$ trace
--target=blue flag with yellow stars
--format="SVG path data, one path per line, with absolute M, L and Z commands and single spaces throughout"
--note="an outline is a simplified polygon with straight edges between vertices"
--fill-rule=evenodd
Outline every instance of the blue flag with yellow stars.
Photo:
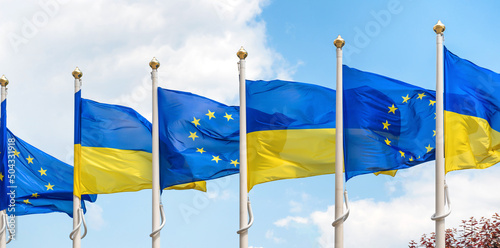
M 343 65 L 343 80 L 344 142 L 345 166 L 346 180 L 358 175 L 377 172 L 385 172 L 408 168 L 421 163 L 434 160 L 435 136 L 435 92 L 383 76 L 354 69 Z
M 225 105 L 204 97 L 185 92 L 176 91 L 159 88 L 158 93 L 160 148 L 160 184 L 162 189 L 174 185 L 198 181 L 214 179 L 233 174 L 239 173 L 239 107 Z
M 63 212 L 71 216 L 73 212 L 73 167 L 45 153 L 34 147 L 17 137 L 7 130 L 7 146 L 5 150 L 8 154 L 8 175 L 3 177 L 3 181 L 8 181 L 7 193 L 8 205 L 6 209 L 8 214 L 18 216 L 31 214 L 57 212 Z M 95 195 L 86 195 L 82 199 L 93 202 L 97 199 Z M 85 208 L 83 201 L 81 207 Z

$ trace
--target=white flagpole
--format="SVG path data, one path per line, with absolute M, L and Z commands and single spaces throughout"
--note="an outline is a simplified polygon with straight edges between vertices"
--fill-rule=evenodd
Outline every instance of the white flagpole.
M 160 228 L 160 182 L 159 159 L 159 133 L 158 110 L 158 97 L 157 93 L 158 87 L 158 79 L 157 70 L 160 65 L 159 61 L 154 57 L 149 64 L 152 69 L 151 75 L 152 81 L 153 104 L 152 135 L 153 138 L 152 143 L 152 226 L 153 234 L 151 235 L 152 239 L 152 248 L 160 248 L 160 232 L 158 231 Z
M 238 58 L 240 59 L 239 64 L 239 85 L 240 107 L 240 141 L 239 145 L 240 173 L 240 203 L 239 207 L 240 211 L 240 230 L 244 231 L 239 232 L 240 238 L 240 248 L 248 248 L 248 230 L 242 230 L 247 227 L 248 223 L 248 210 L 247 206 L 248 202 L 247 171 L 247 141 L 246 137 L 247 133 L 246 128 L 246 99 L 245 66 L 245 58 L 249 55 L 242 46 L 241 48 L 237 53 Z
M 437 49 L 436 82 L 436 139 L 435 162 L 436 178 L 435 186 L 436 194 L 435 205 L 436 211 L 435 216 L 443 216 L 435 218 L 436 248 L 445 248 L 445 220 L 444 216 L 445 198 L 445 182 L 444 133 L 444 75 L 443 52 L 443 33 L 446 27 L 439 21 L 433 28 L 437 35 L 436 39 Z
M 73 230 L 79 229 L 78 230 L 73 237 L 73 248 L 81 248 L 81 237 L 79 224 L 80 218 L 82 218 L 79 214 L 79 210 L 81 207 L 81 203 L 80 198 L 74 195 L 73 196 Z M 72 74 L 75 79 L 74 86 L 75 84 L 75 93 L 76 93 L 81 90 L 81 78 L 83 75 L 81 71 L 80 71 L 78 67 L 76 67 L 76 68 L 72 73 Z M 75 156 L 78 154 L 74 154 L 74 164 L 75 166 L 78 160 L 79 159 Z
M 343 90 L 342 67 L 342 47 L 344 46 L 345 42 L 340 35 L 335 40 L 337 63 L 336 72 L 336 143 L 335 166 L 335 219 L 337 220 L 343 216 L 343 176 L 344 162 L 343 139 Z M 335 248 L 343 248 L 343 221 L 339 221 L 335 226 Z
M 4 232 L 0 234 L 0 248 L 6 248 L 6 235 L 8 231 L 8 225 L 9 224 L 4 221 L 8 218 L 4 217 L 7 215 L 6 210 L 2 210 L 4 211 L 0 211 L 0 228 L 4 226 L 5 224 L 5 227 Z M 7 78 L 3 75 L 0 79 L 1 87 L 1 102 L 2 102 L 7 99 L 6 98 L 7 92 L 6 86 L 7 86 L 9 82 Z M 4 180 L 7 180 L 7 175 L 4 175 Z M 0 117 L 3 118 L 3 117 L 4 116 Z

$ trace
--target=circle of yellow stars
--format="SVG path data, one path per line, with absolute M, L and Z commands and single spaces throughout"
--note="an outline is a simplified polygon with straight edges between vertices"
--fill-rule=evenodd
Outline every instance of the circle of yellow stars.
M 215 119 L 216 119 L 216 115 L 215 111 L 208 110 L 208 111 L 205 115 L 210 119 L 208 120 Z M 194 141 L 198 138 L 199 138 L 197 131 L 193 132 L 189 131 L 190 135 L 187 137 Z M 201 125 L 200 122 L 201 119 L 197 119 L 196 117 L 193 117 L 193 120 L 189 122 L 192 123 L 196 128 Z M 211 161 L 214 161 L 217 165 L 221 160 L 220 155 L 218 156 L 212 155 L 212 157 Z M 228 114 L 226 111 L 224 117 L 222 118 L 226 118 L 228 122 L 235 119 L 232 116 L 232 114 Z M 196 152 L 198 152 L 201 154 L 208 152 L 202 147 L 196 147 Z M 236 168 L 239 163 L 237 158 L 236 160 L 231 160 L 230 164 L 234 165 Z
M 396 114 L 396 110 L 398 110 L 398 108 L 394 106 L 394 104 L 391 105 L 386 107 L 389 109 L 388 113 L 391 113 Z M 383 130 L 389 130 L 390 124 L 387 119 L 386 121 L 381 123 L 383 126 Z M 408 103 L 408 101 L 413 97 L 410 97 L 408 93 L 406 96 L 402 96 L 402 103 Z M 424 91 L 423 93 L 419 93 L 417 98 L 415 99 L 422 100 L 427 96 Z M 431 152 L 434 148 L 429 144 L 425 147 L 427 152 L 427 153 Z M 429 99 L 429 105 L 427 106 L 435 106 L 436 101 L 431 99 Z M 386 137 L 384 141 L 387 146 L 391 146 L 391 140 L 390 140 Z M 404 158 L 405 158 L 405 154 L 406 155 L 404 151 L 399 151 L 400 156 Z M 408 161 L 414 161 L 414 158 L 411 156 Z M 437 131 L 433 130 L 433 137 L 436 136 L 436 132 Z M 420 155 L 419 157 L 416 159 L 420 159 Z

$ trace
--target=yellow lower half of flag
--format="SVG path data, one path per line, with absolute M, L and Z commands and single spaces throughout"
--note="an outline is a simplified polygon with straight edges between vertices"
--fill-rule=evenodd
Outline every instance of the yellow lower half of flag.
M 396 174 L 398 170 L 387 170 L 389 171 L 384 171 L 374 172 L 373 174 L 377 176 L 380 175 L 388 175 L 394 177 Z
M 74 190 L 74 194 L 78 196 L 85 194 L 104 194 L 137 191 L 144 189 L 152 189 L 152 154 L 144 151 L 125 150 L 109 148 L 93 147 L 82 147 L 79 145 L 75 145 L 75 173 L 74 177 L 75 183 Z M 206 191 L 206 182 L 195 182 L 173 186 L 166 189 L 194 189 Z
M 500 162 L 500 132 L 493 130 L 487 120 L 477 117 L 459 114 L 452 112 L 445 111 L 445 160 L 446 172 L 465 169 L 482 169 L 487 168 L 499 162 Z
M 247 134 L 248 183 L 248 192 L 252 189 L 254 185 L 262 183 L 276 180 L 306 177 L 325 174 L 335 173 L 335 129 L 290 129 L 288 130 L 272 130 L 252 132 Z

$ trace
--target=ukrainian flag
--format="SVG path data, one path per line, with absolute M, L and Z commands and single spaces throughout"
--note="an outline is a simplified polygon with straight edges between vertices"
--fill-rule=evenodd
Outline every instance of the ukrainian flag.
M 478 66 L 468 60 L 462 59 L 445 48 L 444 55 L 445 112 L 445 158 L 446 172 L 465 169 L 484 169 L 500 162 L 500 74 Z
M 306 177 L 334 173 L 335 151 L 335 91 L 324 87 L 309 84 L 276 80 L 272 81 L 253 81 L 247 80 L 246 85 L 247 113 L 247 145 L 248 167 L 248 188 L 249 192 L 256 184 L 277 180 Z
M 152 126 L 150 122 L 134 110 L 124 106 L 105 104 L 81 98 L 81 90 L 75 94 L 75 172 L 74 176 L 75 186 L 75 195 L 79 196 L 85 194 L 104 194 L 122 192 L 138 191 L 144 189 L 150 189 L 152 185 Z M 205 182 L 199 182 L 186 185 L 174 185 L 171 189 L 195 189 L 206 191 Z

